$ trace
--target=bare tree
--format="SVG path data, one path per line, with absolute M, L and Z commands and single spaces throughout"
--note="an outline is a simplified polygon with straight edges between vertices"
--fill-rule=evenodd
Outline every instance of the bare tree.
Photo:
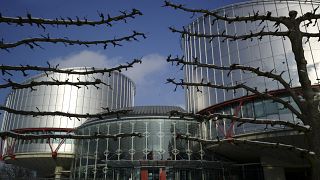
M 2 64 L 0 66 L 1 75 L 4 83 L 0 85 L 0 90 L 11 88 L 12 90 L 29 88 L 32 91 L 36 91 L 38 86 L 51 86 L 68 85 L 80 88 L 87 88 L 92 85 L 98 89 L 102 86 L 111 86 L 100 79 L 93 78 L 93 81 L 82 81 L 78 78 L 78 82 L 66 80 L 62 80 L 51 78 L 51 80 L 39 81 L 29 81 L 25 83 L 15 82 L 11 79 L 18 75 L 25 77 L 38 72 L 45 73 L 48 78 L 50 73 L 56 73 L 70 75 L 90 75 L 99 74 L 111 76 L 113 72 L 120 72 L 125 71 L 137 64 L 141 63 L 141 59 L 133 59 L 124 64 L 114 67 L 109 68 L 101 67 L 97 69 L 89 67 L 84 70 L 66 69 L 60 69 L 58 65 L 54 66 L 47 62 L 47 67 L 30 64 L 17 66 Z M 137 8 L 130 11 L 120 11 L 120 14 L 115 16 L 98 12 L 98 20 L 90 20 L 86 18 L 81 18 L 77 17 L 73 19 L 69 17 L 59 17 L 52 19 L 41 18 L 32 16 L 29 12 L 25 17 L 20 16 L 14 17 L 10 17 L 0 14 L 0 24 L 5 24 L 18 28 L 22 26 L 34 26 L 40 30 L 45 32 L 48 26 L 52 27 L 60 27 L 68 29 L 69 27 L 74 26 L 81 28 L 81 26 L 92 26 L 92 28 L 97 28 L 97 26 L 106 26 L 110 29 L 116 21 L 126 23 L 130 19 L 134 19 L 139 16 L 144 15 Z M 54 37 L 47 33 L 38 37 L 31 37 L 18 40 L 15 42 L 6 42 L 3 38 L 0 42 L 0 51 L 6 52 L 10 53 L 12 49 L 21 46 L 32 49 L 43 48 L 43 44 L 64 44 L 66 47 L 76 45 L 88 47 L 95 45 L 101 45 L 105 49 L 111 47 L 122 46 L 124 42 L 138 41 L 142 38 L 146 38 L 145 34 L 141 32 L 133 31 L 127 35 L 110 39 L 93 40 L 89 39 L 84 40 L 78 39 L 71 39 L 68 37 Z M 21 139 L 22 140 L 47 139 L 49 141 L 54 138 L 63 139 L 88 139 L 109 138 L 114 139 L 135 136 L 141 137 L 140 133 L 122 134 L 109 135 L 102 132 L 97 132 L 93 135 L 76 135 L 72 132 L 67 134 L 61 135 L 46 133 L 39 135 L 27 134 L 17 131 L 4 131 L 0 133 L 1 140 L 9 140 L 13 141 Z M 112 115 L 117 117 L 130 111 L 131 110 L 112 110 L 108 107 L 101 107 L 103 112 L 95 114 L 88 114 L 90 113 L 81 114 L 58 111 L 49 112 L 40 110 L 36 107 L 37 111 L 29 111 L 10 108 L 5 105 L 0 105 L 0 111 L 5 111 L 9 113 L 35 117 L 40 116 L 62 116 L 70 118 L 76 118 L 80 121 L 80 118 L 97 118 L 101 119 L 105 116 Z
M 128 70 L 128 68 L 132 68 L 136 63 L 141 63 L 141 59 L 135 59 L 126 64 L 122 64 L 116 67 L 110 68 L 102 67 L 98 69 L 92 68 L 88 68 L 84 71 L 79 71 L 71 69 L 59 69 L 58 65 L 54 67 L 47 61 L 48 66 L 44 67 L 33 65 L 28 65 L 12 66 L 4 64 L 0 65 L 0 69 L 3 79 L 6 83 L 0 85 L 0 89 L 8 88 L 17 89 L 29 88 L 34 91 L 36 86 L 65 85 L 70 85 L 79 88 L 90 86 L 95 86 L 98 90 L 100 85 L 111 86 L 99 79 L 92 81 L 85 81 L 71 82 L 67 79 L 63 81 L 52 78 L 52 81 L 32 81 L 28 83 L 23 83 L 13 82 L 10 78 L 6 78 L 7 75 L 13 77 L 15 72 L 20 72 L 25 77 L 29 76 L 29 73 L 34 72 L 43 72 L 48 76 L 48 72 L 63 73 L 68 75 L 76 74 L 81 75 L 104 74 L 109 74 L 110 77 L 112 72 L 119 72 Z M 31 26 L 35 25 L 39 28 L 46 30 L 46 26 L 64 26 L 67 28 L 70 26 L 91 26 L 93 27 L 101 25 L 112 27 L 114 22 L 121 21 L 126 23 L 129 18 L 135 19 L 138 16 L 144 15 L 137 9 L 133 9 L 129 12 L 125 11 L 120 11 L 121 15 L 113 16 L 98 12 L 100 20 L 88 20 L 87 18 L 81 19 L 78 16 L 75 20 L 69 17 L 61 18 L 49 19 L 33 17 L 29 12 L 25 18 L 20 16 L 14 17 L 8 17 L 1 14 L 0 17 L 0 23 L 4 23 L 11 26 Z M 54 38 L 47 34 L 40 37 L 34 37 L 23 39 L 10 43 L 6 42 L 2 39 L 0 43 L 0 49 L 10 52 L 10 49 L 23 45 L 25 45 L 31 49 L 38 48 L 42 48 L 41 43 L 61 43 L 66 46 L 79 45 L 83 45 L 87 47 L 101 44 L 105 50 L 109 45 L 114 46 L 122 46 L 122 42 L 138 41 L 138 37 L 146 38 L 144 33 L 133 31 L 133 33 L 129 35 L 112 39 L 96 40 L 97 41 L 89 40 L 71 40 L 67 37 L 59 38 Z M 109 111 L 108 107 L 105 109 L 107 113 L 93 114 L 73 114 L 62 112 L 21 111 L 9 108 L 4 105 L 0 105 L 0 110 L 6 111 L 12 113 L 23 115 L 39 116 L 52 115 L 81 118 L 100 117 L 104 115 L 113 114 L 124 113 L 124 111 L 119 112 Z
M 170 27 L 171 32 L 180 34 L 182 38 L 204 38 L 211 41 L 216 38 L 218 38 L 223 41 L 236 41 L 251 40 L 255 38 L 259 40 L 266 36 L 278 36 L 282 38 L 288 38 L 290 41 L 301 88 L 296 89 L 292 88 L 291 81 L 286 79 L 282 76 L 284 72 L 278 73 L 273 70 L 269 71 L 265 71 L 260 67 L 254 67 L 238 64 L 233 64 L 226 66 L 202 63 L 199 61 L 199 57 L 193 57 L 193 60 L 186 60 L 185 57 L 179 57 L 173 58 L 169 56 L 167 61 L 178 66 L 181 65 L 182 69 L 186 66 L 191 66 L 191 68 L 205 68 L 223 71 L 227 71 L 229 75 L 233 71 L 241 71 L 247 73 L 251 73 L 257 76 L 268 78 L 281 84 L 289 96 L 293 99 L 293 103 L 284 100 L 275 94 L 273 94 L 267 90 L 263 91 L 259 91 L 257 87 L 251 87 L 245 82 L 240 82 L 230 86 L 221 84 L 217 84 L 203 80 L 199 82 L 187 82 L 184 80 L 167 79 L 168 83 L 174 84 L 176 87 L 180 86 L 183 88 L 195 87 L 197 91 L 201 91 L 199 87 L 207 87 L 232 91 L 243 90 L 249 94 L 253 94 L 262 99 L 268 99 L 283 105 L 283 107 L 288 109 L 299 119 L 304 123 L 302 124 L 295 124 L 285 121 L 266 119 L 263 120 L 254 118 L 242 118 L 231 115 L 220 114 L 198 115 L 187 114 L 197 118 L 201 121 L 211 120 L 220 121 L 226 118 L 232 121 L 243 123 L 266 124 L 279 124 L 304 132 L 309 146 L 304 149 L 284 144 L 255 141 L 248 142 L 236 139 L 232 139 L 232 141 L 227 141 L 214 140 L 210 141 L 181 135 L 181 137 L 203 142 L 210 143 L 219 144 L 231 142 L 236 143 L 247 143 L 254 144 L 258 146 L 283 147 L 296 151 L 300 151 L 305 152 L 307 159 L 311 162 L 312 172 L 312 178 L 315 180 L 320 180 L 320 133 L 318 130 L 320 127 L 320 109 L 319 86 L 312 85 L 310 77 L 308 74 L 307 63 L 304 53 L 303 44 L 313 38 L 317 38 L 320 42 L 320 32 L 316 33 L 311 33 L 300 30 L 305 26 L 315 26 L 320 18 L 318 7 L 312 11 L 299 16 L 297 11 L 290 11 L 288 16 L 280 16 L 273 15 L 270 11 L 264 14 L 257 12 L 245 16 L 229 15 L 222 15 L 218 12 L 202 9 L 197 9 L 189 8 L 181 4 L 175 4 L 165 0 L 164 6 L 194 14 L 200 14 L 206 17 L 213 19 L 212 23 L 225 22 L 228 24 L 237 23 L 255 23 L 260 25 L 260 29 L 255 32 L 252 31 L 246 34 L 229 34 L 225 31 L 214 34 L 207 34 L 191 30 L 187 28 L 178 29 Z M 174 116 L 186 116 L 186 114 L 179 112 L 172 112 Z M 269 28 L 265 23 L 272 24 L 274 28 Z

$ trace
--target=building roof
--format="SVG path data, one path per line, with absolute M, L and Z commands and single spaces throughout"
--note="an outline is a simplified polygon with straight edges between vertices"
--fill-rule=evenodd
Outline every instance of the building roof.
M 170 111 L 179 111 L 184 112 L 186 111 L 182 108 L 178 106 L 163 106 L 160 105 L 156 106 L 138 106 L 130 107 L 119 109 L 118 110 L 129 110 L 129 112 L 125 114 L 119 114 L 118 116 L 114 115 L 106 116 L 101 119 L 94 118 L 92 119 L 88 119 L 84 124 L 95 121 L 102 121 L 107 119 L 111 119 L 121 117 L 119 118 L 126 117 L 147 116 L 168 116 L 170 115 Z M 116 111 L 118 111 L 117 110 L 113 110 Z
M 180 107 L 176 106 L 134 106 L 136 107 L 126 108 L 123 109 L 127 109 L 132 110 L 126 115 L 169 115 L 170 111 L 176 110 L 174 111 L 180 111 L 184 112 L 184 109 Z

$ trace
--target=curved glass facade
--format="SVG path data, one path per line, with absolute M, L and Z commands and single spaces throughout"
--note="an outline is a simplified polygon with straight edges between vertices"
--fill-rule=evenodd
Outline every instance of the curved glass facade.
M 202 137 L 200 132 L 201 124 L 191 119 L 170 118 L 168 112 L 172 110 L 184 111 L 177 107 L 154 106 L 138 107 L 133 108 L 132 112 L 119 118 L 112 117 L 101 120 L 89 121 L 85 123 L 77 129 L 77 134 L 84 135 L 91 135 L 99 132 L 105 134 L 133 133 L 138 132 L 143 134 L 143 137 L 130 137 L 114 139 L 77 140 L 76 151 L 74 166 L 72 172 L 73 179 L 85 179 L 89 178 L 98 179 L 139 179 L 143 179 L 144 173 L 148 172 L 146 177 L 158 179 L 163 175 L 168 179 L 206 179 L 206 177 L 219 177 L 222 171 L 220 162 L 208 161 L 214 159 L 202 149 L 202 143 L 177 138 L 177 134 L 188 134 L 194 137 Z
M 41 74 L 25 81 L 24 83 L 29 83 L 33 81 L 52 81 L 52 78 L 56 80 L 73 82 L 84 81 L 94 81 L 98 79 L 111 86 L 101 85 L 97 85 L 99 89 L 93 86 L 83 86 L 79 88 L 75 86 L 68 85 L 50 86 L 40 86 L 34 87 L 36 90 L 25 89 L 13 90 L 7 99 L 6 106 L 17 110 L 34 111 L 47 111 L 51 112 L 58 111 L 70 113 L 84 114 L 88 113 L 91 114 L 98 113 L 103 111 L 102 107 L 107 107 L 110 109 L 114 109 L 128 107 L 132 107 L 134 102 L 135 89 L 135 85 L 130 79 L 118 72 L 112 72 L 111 74 L 75 75 L 70 75 L 59 73 L 55 73 Z M 8 131 L 12 130 L 38 134 L 47 133 L 67 133 L 67 129 L 72 129 L 81 125 L 87 119 L 81 118 L 81 119 L 58 116 L 43 116 L 36 117 L 19 115 L 5 112 L 3 120 L 2 131 Z M 14 143 L 14 153 L 39 152 L 51 152 L 49 145 L 46 142 L 46 140 L 20 140 Z M 59 152 L 73 152 L 73 145 L 71 140 L 68 140 L 61 145 Z M 52 143 L 55 148 L 58 145 L 60 140 L 56 140 Z M 78 71 L 85 71 L 85 68 L 74 68 Z M 4 152 L 7 152 L 6 147 Z
M 198 38 L 186 35 L 183 39 L 183 47 L 185 56 L 187 61 L 193 61 L 193 58 L 197 57 L 199 62 L 204 63 L 222 66 L 229 66 L 233 64 L 241 64 L 253 67 L 260 67 L 260 70 L 267 71 L 273 70 L 274 74 L 284 72 L 282 77 L 289 82 L 291 81 L 291 87 L 301 86 L 298 80 L 297 70 L 290 43 L 288 38 L 266 36 L 260 41 L 256 38 L 245 40 L 230 41 L 220 38 L 216 38 L 212 40 L 204 38 Z M 185 81 L 190 82 L 199 82 L 203 81 L 226 86 L 244 82 L 251 87 L 256 87 L 260 91 L 282 89 L 281 85 L 271 79 L 256 76 L 251 73 L 247 73 L 240 71 L 233 71 L 228 75 L 228 71 L 215 70 L 204 68 L 195 68 L 190 66 L 185 68 Z M 318 1 L 290 0 L 286 1 L 272 0 L 255 0 L 247 2 L 228 6 L 215 10 L 222 15 L 235 16 L 246 16 L 250 13 L 257 12 L 261 14 L 265 14 L 269 11 L 275 16 L 288 16 L 289 11 L 294 10 L 298 12 L 298 15 L 312 11 L 320 4 Z M 210 16 L 198 18 L 185 28 L 190 32 L 204 34 L 218 34 L 224 32 L 231 35 L 251 34 L 250 32 L 258 32 L 266 25 L 266 30 L 275 31 L 274 24 L 267 21 L 263 22 L 233 23 L 229 24 L 223 21 L 217 21 L 213 23 L 214 18 Z M 242 90 L 230 91 L 205 87 L 200 87 L 201 92 L 197 92 L 197 88 L 191 87 L 186 92 L 187 112 L 197 112 L 212 105 L 218 104 L 233 99 L 245 96 L 246 92 Z M 305 57 L 308 62 L 308 73 L 313 84 L 319 83 L 320 71 L 320 43 L 317 38 L 311 38 L 310 41 L 304 44 Z M 308 32 L 318 33 L 320 28 L 319 22 L 314 26 L 302 26 L 301 29 Z M 285 26 L 279 29 L 285 31 Z
M 230 114 L 240 117 L 260 119 L 268 119 L 285 121 L 292 122 L 296 124 L 303 124 L 301 120 L 299 119 L 292 113 L 282 105 L 271 100 L 265 100 L 256 98 L 252 98 L 245 100 L 240 98 L 232 101 L 227 102 L 220 106 L 213 106 L 206 111 L 213 113 Z M 262 124 L 261 125 L 257 124 L 245 123 L 233 122 L 229 119 L 225 119 L 222 121 L 216 121 L 218 122 L 210 121 L 205 124 L 208 139 L 214 139 L 218 137 L 221 139 L 228 137 L 235 136 L 243 135 L 260 132 L 265 132 L 279 130 L 288 130 L 287 126 L 273 125 L 274 126 Z M 286 101 L 293 102 L 293 100 L 285 95 L 280 95 L 281 99 Z

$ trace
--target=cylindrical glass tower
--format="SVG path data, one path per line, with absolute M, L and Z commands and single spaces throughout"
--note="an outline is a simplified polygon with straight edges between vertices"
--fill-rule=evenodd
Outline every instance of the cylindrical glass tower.
M 210 64 L 218 66 L 229 67 L 234 64 L 257 68 L 261 71 L 274 73 L 282 77 L 298 95 L 301 90 L 295 58 L 288 38 L 276 36 L 266 36 L 235 40 L 222 37 L 214 38 L 196 37 L 191 34 L 221 35 L 223 34 L 233 36 L 249 35 L 253 33 L 278 31 L 283 32 L 288 30 L 281 24 L 278 30 L 276 22 L 267 21 L 227 22 L 205 14 L 183 28 L 190 33 L 183 36 L 182 41 L 185 60 L 189 62 L 196 61 L 203 64 Z M 252 140 L 260 142 L 274 142 L 287 144 L 306 149 L 311 148 L 306 144 L 304 133 L 299 132 L 285 126 L 277 125 L 253 124 L 262 119 L 287 122 L 304 125 L 292 112 L 281 104 L 255 94 L 249 93 L 242 89 L 228 90 L 206 87 L 187 87 L 186 92 L 186 106 L 188 112 L 203 114 L 216 113 L 227 114 L 239 117 L 243 117 L 254 120 L 253 123 L 240 123 L 232 118 L 215 120 L 205 122 L 205 128 L 202 129 L 209 139 L 239 140 Z M 245 144 L 239 148 L 231 142 L 223 148 L 223 146 L 209 145 L 204 147 L 212 153 L 221 154 L 232 158 L 236 161 L 254 162 L 262 164 L 264 177 L 260 178 L 252 176 L 242 179 L 284 179 L 290 177 L 300 179 L 308 179 L 309 164 L 304 162 L 306 157 L 301 159 L 300 153 L 289 157 L 290 151 L 283 151 L 278 148 L 271 154 L 272 148 L 262 148 L 257 145 L 252 146 Z M 298 110 L 297 106 L 282 85 L 277 81 L 245 71 L 237 70 L 229 71 L 191 66 L 185 66 L 185 75 L 184 82 L 199 83 L 208 83 L 225 86 L 233 86 L 242 83 L 262 93 L 268 93 L 289 103 Z M 320 1 L 302 0 L 253 0 L 226 6 L 213 11 L 224 17 L 241 17 L 255 14 L 264 15 L 270 14 L 274 17 L 284 16 L 289 17 L 289 12 L 294 10 L 298 13 L 297 17 L 310 12 L 314 12 L 320 5 Z M 305 38 L 303 44 L 304 55 L 307 62 L 307 68 L 308 74 L 315 91 L 320 92 L 320 45 L 319 38 Z M 314 21 L 309 26 L 305 26 L 306 21 L 301 23 L 300 31 L 311 33 L 320 33 L 320 21 Z M 295 169 L 293 173 L 286 169 L 291 168 Z M 301 178 L 296 176 L 302 174 Z
M 132 107 L 134 102 L 135 89 L 135 85 L 129 78 L 118 72 L 104 74 L 80 75 L 56 73 L 41 74 L 27 80 L 23 83 L 30 83 L 34 81 L 53 81 L 53 80 L 74 82 L 83 81 L 93 81 L 99 79 L 108 85 L 86 86 L 80 86 L 81 88 L 75 86 L 67 85 L 35 86 L 36 90 L 26 89 L 13 90 L 9 95 L 6 103 L 7 107 L 18 110 L 31 111 L 47 111 L 51 112 L 58 111 L 69 113 L 82 114 L 94 114 L 104 111 L 103 108 L 109 108 L 110 110 L 127 107 Z M 72 156 L 74 151 L 73 140 L 62 140 L 58 139 L 52 140 L 17 140 L 8 138 L 5 143 L 3 154 L 5 160 L 23 166 L 25 162 L 38 156 L 48 161 L 48 167 L 52 160 L 51 155 L 56 151 L 58 159 L 62 161 L 63 157 L 68 155 Z M 61 134 L 72 133 L 74 129 L 82 124 L 87 119 L 81 118 L 81 119 L 58 116 L 40 116 L 36 117 L 19 115 L 5 112 L 2 127 L 2 131 L 14 131 L 18 133 L 49 134 Z M 43 170 L 47 172 L 50 168 L 41 168 L 41 166 L 35 167 L 35 169 L 40 169 L 40 174 Z M 75 71 L 86 71 L 86 68 L 74 68 Z M 70 158 L 66 163 L 70 165 Z M 33 166 L 28 164 L 29 168 L 33 168 Z M 15 161 L 12 159 L 19 159 L 19 161 Z
M 291 50 L 291 45 L 288 38 L 277 37 L 273 36 L 266 36 L 261 39 L 255 38 L 244 40 L 224 40 L 224 38 L 215 38 L 211 40 L 210 38 L 199 38 L 186 35 L 183 39 L 183 47 L 185 56 L 187 61 L 194 61 L 195 57 L 200 63 L 213 64 L 220 66 L 229 66 L 233 64 L 240 64 L 253 67 L 259 67 L 263 71 L 271 71 L 277 74 L 282 73 L 282 77 L 293 87 L 300 87 L 294 55 Z M 185 68 L 185 82 L 211 82 L 215 84 L 229 86 L 245 82 L 246 85 L 263 92 L 282 89 L 282 85 L 271 79 L 263 77 L 259 77 L 251 73 L 238 70 L 232 72 L 202 68 L 195 68 L 191 66 Z M 312 11 L 320 5 L 320 1 L 290 0 L 285 1 L 275 0 L 253 0 L 247 2 L 234 4 L 214 10 L 223 16 L 226 15 L 230 17 L 241 16 L 247 16 L 254 13 L 265 14 L 270 11 L 273 16 L 288 16 L 290 10 L 294 10 L 298 12 L 298 16 Z M 274 22 L 267 21 L 229 23 L 221 20 L 215 21 L 215 18 L 211 16 L 203 16 L 198 18 L 190 24 L 185 27 L 190 33 L 209 34 L 207 35 L 218 34 L 240 35 L 260 32 L 264 26 L 266 31 L 275 31 Z M 186 92 L 187 111 L 192 112 L 197 112 L 210 106 L 219 104 L 227 101 L 248 95 L 244 90 L 230 91 L 205 87 L 200 87 L 200 91 L 191 86 Z M 319 84 L 320 70 L 320 43 L 317 38 L 310 38 L 310 41 L 304 44 L 305 57 L 308 62 L 308 71 L 312 84 Z M 302 26 L 300 30 L 318 34 L 320 27 L 319 21 L 313 26 Z M 286 27 L 280 27 L 279 31 L 286 31 Z

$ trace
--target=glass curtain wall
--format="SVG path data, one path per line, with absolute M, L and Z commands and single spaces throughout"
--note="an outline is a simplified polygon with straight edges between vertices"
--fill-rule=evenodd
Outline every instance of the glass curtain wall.
M 125 133 L 141 133 L 143 137 L 130 137 L 111 139 L 78 140 L 76 146 L 77 148 L 73 165 L 72 174 L 72 179 L 112 179 L 116 180 L 139 179 L 145 180 L 149 179 L 188 180 L 222 178 L 227 171 L 225 168 L 228 163 L 218 161 L 214 155 L 207 152 L 202 143 L 179 138 L 180 134 L 204 139 L 208 138 L 202 132 L 203 124 L 189 118 L 179 118 L 169 117 L 170 110 L 178 110 L 183 111 L 180 107 L 145 107 L 134 107 L 132 111 L 127 114 L 120 117 L 107 117 L 102 120 L 89 120 L 77 129 L 77 134 L 84 135 L 100 133 L 113 135 Z
M 233 64 L 242 64 L 246 66 L 259 67 L 263 71 L 272 71 L 279 74 L 282 72 L 282 77 L 290 83 L 293 88 L 299 86 L 296 64 L 294 60 L 294 56 L 291 50 L 291 46 L 288 38 L 266 36 L 260 40 L 256 38 L 245 40 L 239 40 L 233 41 L 215 37 L 212 41 L 207 38 L 199 38 L 185 35 L 182 43 L 186 60 L 191 62 L 196 57 L 200 63 L 213 64 L 220 66 L 229 66 Z M 216 10 L 219 14 L 232 17 L 237 16 L 246 16 L 250 13 L 257 12 L 264 14 L 271 12 L 273 16 L 288 16 L 289 11 L 294 10 L 298 12 L 298 16 L 312 11 L 320 5 L 319 1 L 291 0 L 284 1 L 276 0 L 253 0 L 247 2 L 230 5 Z M 229 72 L 204 68 L 195 68 L 190 66 L 185 69 L 185 81 L 192 82 L 209 82 L 220 85 L 231 86 L 237 83 L 245 82 L 250 87 L 255 87 L 261 91 L 270 91 L 284 88 L 280 84 L 267 78 L 257 76 L 251 73 L 239 71 L 233 71 L 229 74 Z M 198 18 L 185 27 L 191 33 L 207 34 L 211 35 L 224 33 L 232 35 L 250 34 L 250 32 L 259 32 L 264 26 L 267 31 L 275 31 L 274 23 L 266 21 L 261 23 L 260 22 L 248 23 L 243 22 L 229 23 L 222 21 L 214 21 L 215 18 L 208 16 Z M 233 99 L 245 96 L 247 93 L 240 89 L 236 91 L 229 91 L 205 87 L 200 87 L 200 93 L 196 88 L 190 87 L 186 92 L 187 112 L 197 112 L 207 107 Z M 320 43 L 317 38 L 312 38 L 304 46 L 305 55 L 308 62 L 308 71 L 312 84 L 319 84 L 320 54 Z M 301 29 L 311 33 L 318 33 L 320 28 L 319 21 L 313 26 L 303 26 Z M 280 31 L 285 31 L 285 27 L 280 27 Z

